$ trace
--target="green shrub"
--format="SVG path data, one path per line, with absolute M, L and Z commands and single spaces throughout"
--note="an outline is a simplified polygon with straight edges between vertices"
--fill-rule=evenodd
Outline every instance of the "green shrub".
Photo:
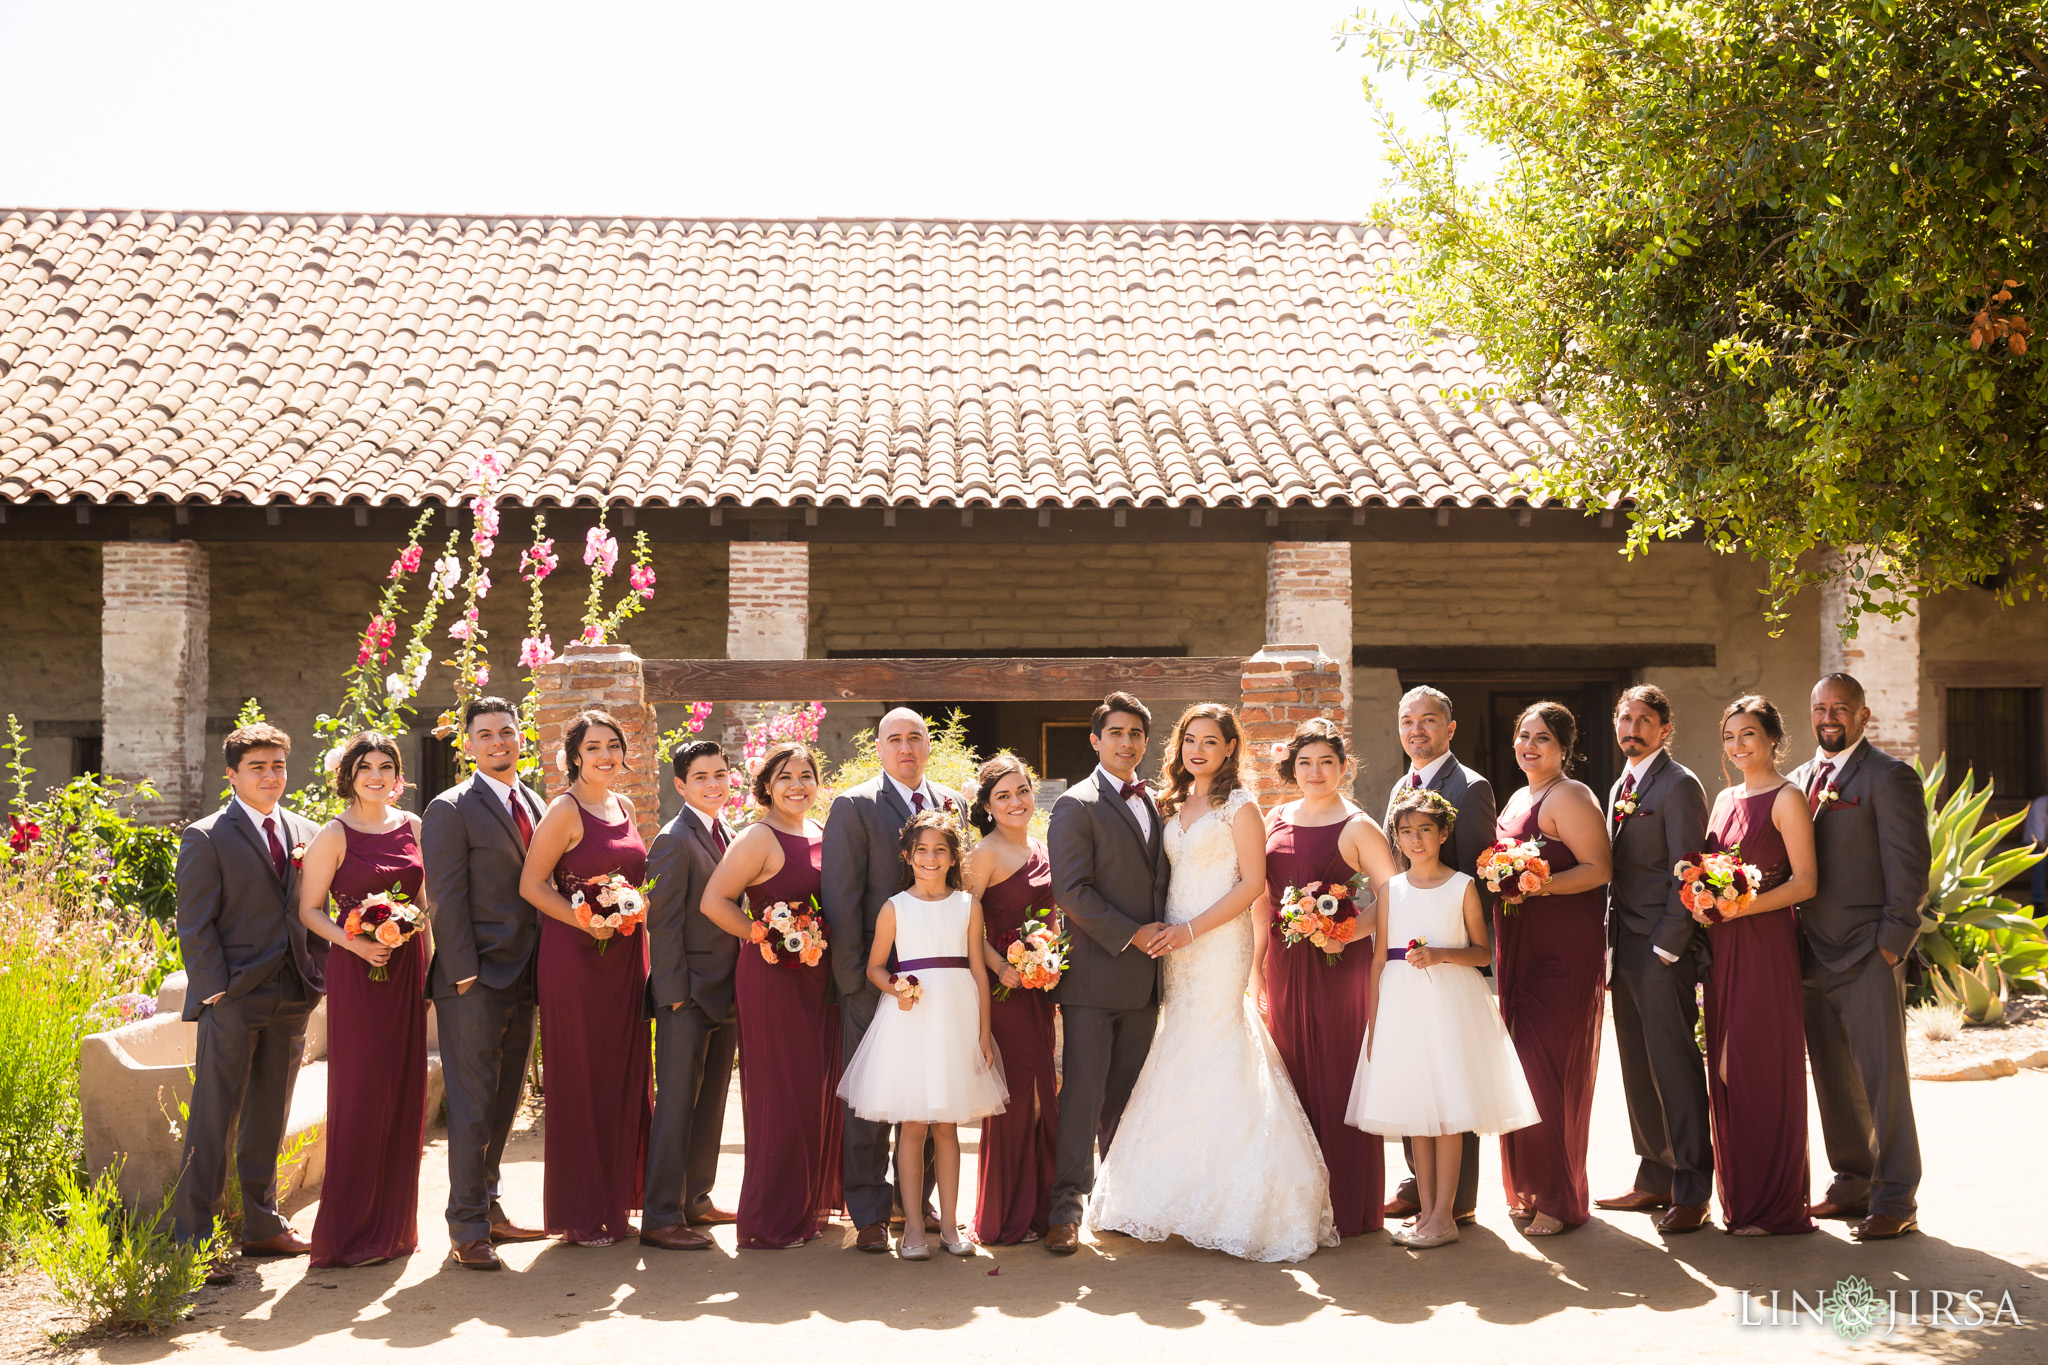
M 962 792 L 971 786 L 982 759 L 966 739 L 966 719 L 964 713 L 956 710 L 939 722 L 926 717 L 932 740 L 932 749 L 926 772 L 932 782 Z M 854 736 L 852 754 L 832 774 L 826 791 L 828 795 L 843 792 L 880 774 L 881 768 L 875 746 L 876 732 L 869 728 Z
M 158 1333 L 191 1314 L 190 1295 L 202 1286 L 210 1264 L 229 1249 L 229 1235 L 217 1222 L 208 1243 L 181 1247 L 171 1234 L 169 1190 L 157 1206 L 128 1215 L 118 1192 L 118 1165 L 87 1186 L 68 1170 L 59 1182 L 55 1207 L 15 1206 L 7 1217 L 8 1239 L 18 1257 L 41 1270 L 52 1281 L 51 1299 L 83 1322 L 80 1330 Z

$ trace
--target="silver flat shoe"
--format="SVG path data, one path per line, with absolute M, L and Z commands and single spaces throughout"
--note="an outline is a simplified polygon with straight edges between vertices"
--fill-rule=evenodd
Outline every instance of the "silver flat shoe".
M 972 1243 L 964 1240 L 959 1242 L 948 1242 L 941 1238 L 941 1246 L 944 1251 L 953 1256 L 964 1258 L 973 1258 L 976 1254 L 976 1248 Z
M 1450 1232 L 1432 1237 L 1410 1234 L 1402 1239 L 1403 1244 L 1413 1249 L 1429 1249 L 1459 1242 L 1459 1234 L 1454 1226 Z
M 906 1261 L 929 1261 L 931 1254 L 930 1245 L 927 1243 L 914 1246 L 908 1245 L 899 1245 L 898 1252 L 899 1259 Z

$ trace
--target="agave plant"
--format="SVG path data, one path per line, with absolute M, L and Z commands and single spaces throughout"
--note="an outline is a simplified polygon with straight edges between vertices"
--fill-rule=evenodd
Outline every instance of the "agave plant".
M 1960 1008 L 1971 1025 L 1994 1023 L 2001 1017 L 2010 982 L 2024 982 L 2040 987 L 2044 964 L 2048 964 L 2048 936 L 2020 903 L 1996 893 L 2014 878 L 2031 870 L 2045 855 L 2028 848 L 1999 852 L 1999 847 L 2023 821 L 2024 812 L 1980 825 L 1994 788 L 1988 781 L 1979 789 L 1968 771 L 1945 802 L 1939 798 L 1947 767 L 1945 755 L 1928 771 L 1916 764 L 1927 799 L 1931 854 L 1930 883 L 1917 950 L 1936 998 Z M 1967 966 L 1955 940 L 1960 939 L 1974 949 L 1977 963 Z

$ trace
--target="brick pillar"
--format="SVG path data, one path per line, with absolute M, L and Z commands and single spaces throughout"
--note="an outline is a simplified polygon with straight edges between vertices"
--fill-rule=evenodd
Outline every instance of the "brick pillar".
M 799 659 L 807 656 L 809 623 L 809 574 L 808 543 L 780 541 L 734 541 L 729 547 L 727 659 Z M 739 754 L 746 726 L 771 709 L 765 704 L 727 704 L 723 742 L 729 754 Z
M 194 819 L 201 813 L 208 793 L 205 718 L 209 684 L 208 634 L 210 615 L 208 560 L 202 548 L 191 542 L 108 542 L 103 548 L 103 767 L 110 777 L 153 783 L 162 800 L 139 805 L 138 818 L 157 824 Z
M 569 785 L 561 763 L 565 732 L 578 713 L 589 708 L 608 711 L 624 728 L 630 770 L 613 788 L 633 802 L 641 836 L 650 843 L 660 827 L 661 757 L 654 749 L 659 733 L 653 709 L 645 700 L 643 661 L 625 644 L 572 643 L 555 662 L 534 671 L 540 697 L 538 748 L 550 799 Z
M 1845 672 L 1854 676 L 1864 687 L 1872 717 L 1866 734 L 1873 744 L 1907 761 L 1920 753 L 1920 725 L 1921 671 L 1919 624 L 1917 609 L 1895 621 L 1875 612 L 1861 615 L 1856 621 L 1856 636 L 1844 640 L 1841 630 L 1850 612 L 1850 594 L 1839 577 L 1824 583 L 1821 593 L 1821 672 Z
M 1339 668 L 1343 704 L 1348 715 L 1352 694 L 1351 670 L 1353 617 L 1352 588 L 1352 546 L 1347 542 L 1306 542 L 1276 541 L 1268 545 L 1265 640 L 1309 641 Z
M 1250 754 L 1240 769 L 1263 809 L 1269 810 L 1292 798 L 1293 790 L 1280 779 L 1274 757 L 1274 744 L 1289 739 L 1302 721 L 1319 716 L 1332 718 L 1349 738 L 1350 733 L 1340 665 L 1314 644 L 1268 644 L 1245 663 L 1239 712 Z

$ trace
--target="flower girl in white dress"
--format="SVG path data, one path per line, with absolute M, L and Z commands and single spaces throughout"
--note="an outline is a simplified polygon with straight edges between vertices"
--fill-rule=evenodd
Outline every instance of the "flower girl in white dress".
M 1394 1241 L 1420 1250 L 1458 1240 L 1454 1211 L 1464 1133 L 1497 1134 L 1533 1125 L 1541 1119 L 1512 1042 L 1478 969 L 1490 959 L 1487 921 L 1472 877 L 1443 865 L 1440 857 L 1457 812 L 1438 791 L 1402 787 L 1391 806 L 1389 832 L 1408 869 L 1393 878 L 1378 912 L 1373 1015 L 1348 1106 L 1347 1123 L 1371 1133 L 1411 1138 L 1419 1213 L 1410 1225 L 1391 1233 Z
M 914 816 L 901 833 L 905 888 L 880 909 L 866 975 L 896 1007 L 881 1006 L 844 1072 L 838 1093 L 863 1120 L 901 1124 L 897 1147 L 898 1176 L 906 1209 L 922 1204 L 926 1131 L 933 1140 L 941 1246 L 952 1255 L 970 1258 L 975 1250 L 960 1234 L 956 1221 L 960 1158 L 957 1124 L 1003 1111 L 1008 1097 L 990 1027 L 990 996 L 981 953 L 983 931 L 980 905 L 962 887 L 962 833 L 945 812 L 927 811 Z M 905 1260 L 928 1260 L 930 1253 L 920 1218 L 907 1221 L 898 1254 Z M 897 961 L 894 973 L 888 966 L 893 948 Z

